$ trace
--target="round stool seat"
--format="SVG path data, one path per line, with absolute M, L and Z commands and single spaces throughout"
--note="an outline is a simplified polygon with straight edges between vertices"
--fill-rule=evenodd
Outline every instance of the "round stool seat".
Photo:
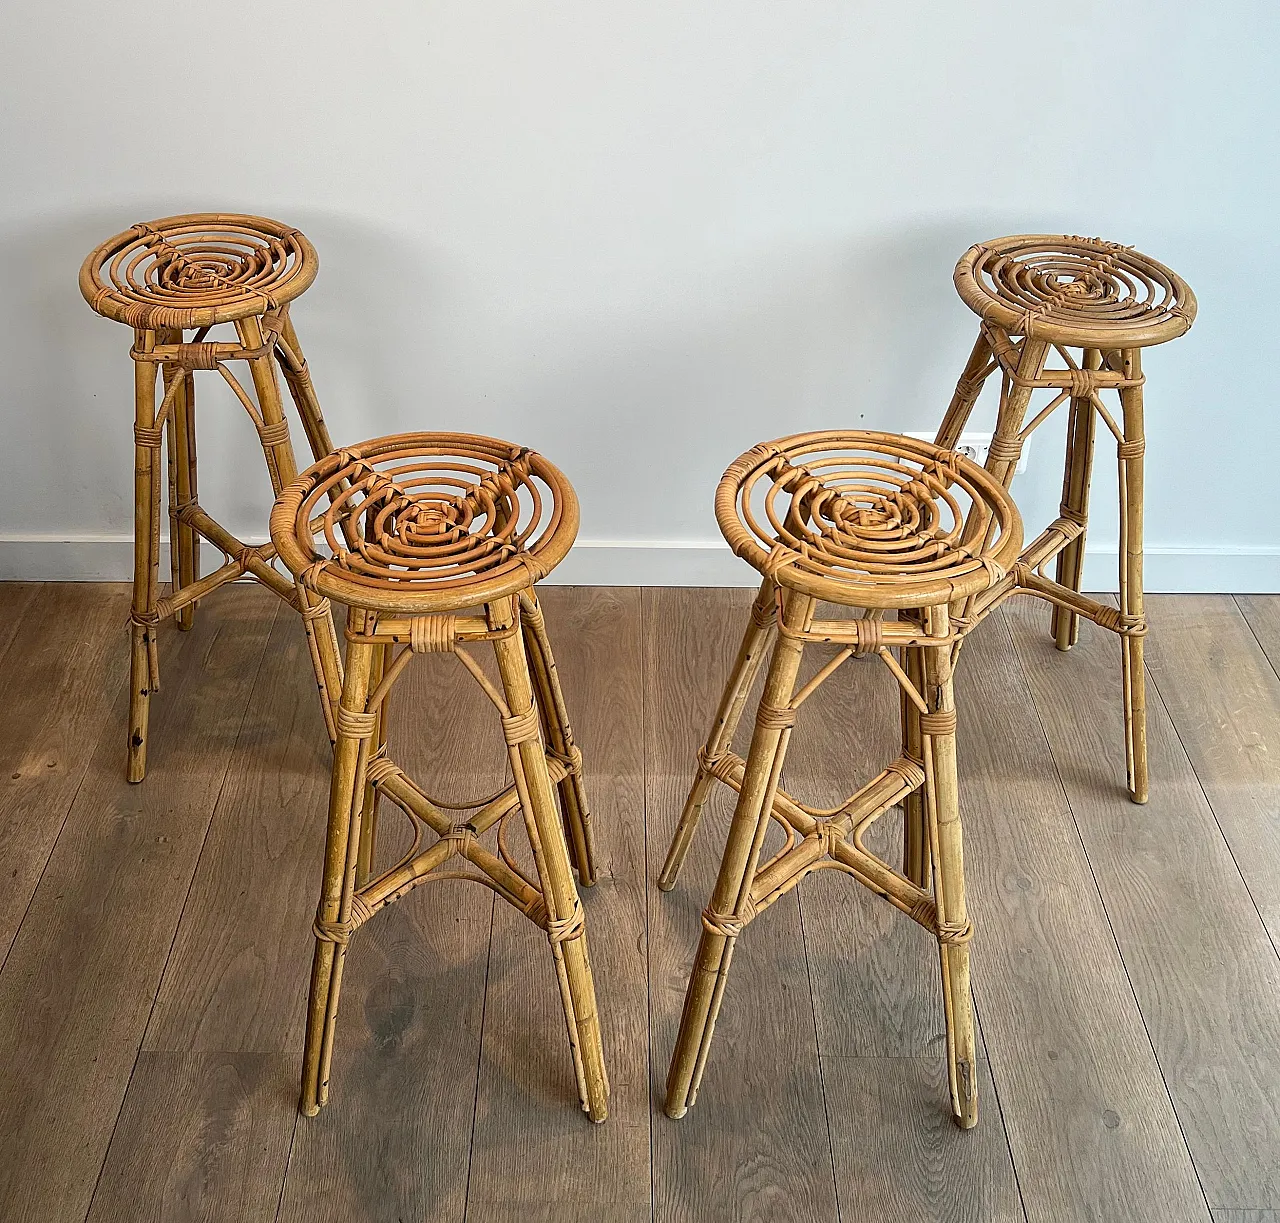
M 1187 284 L 1167 267 L 1131 248 L 1100 239 L 1069 236 L 1025 235 L 1002 238 L 973 246 L 959 259 L 953 278 L 960 296 L 977 315 L 1011 333 L 1065 345 L 1109 349 L 1150 346 L 1177 338 L 1188 330 L 1196 316 L 1196 298 Z
M 797 435 L 754 447 L 728 468 L 716 491 L 716 515 L 721 531 L 737 555 L 784 586 L 830 602 L 866 608 L 917 608 L 942 604 L 980 592 L 1001 579 L 1016 560 L 1022 545 L 1021 517 L 1005 490 L 982 468 L 962 455 L 904 436 L 868 431 L 831 431 Z
M 310 242 L 296 229 L 266 218 L 234 214 L 191 214 L 138 224 L 94 248 L 81 267 L 80 290 L 91 307 L 102 315 L 136 328 L 203 328 L 276 310 L 309 288 L 318 272 L 318 257 Z
M 519 592 L 548 574 L 570 550 L 580 521 L 575 493 L 562 472 L 533 451 L 504 441 L 468 434 L 422 432 L 387 436 L 337 451 L 312 466 L 281 492 L 270 517 L 271 536 L 280 557 L 306 588 L 357 607 L 411 616 L 471 607 Z

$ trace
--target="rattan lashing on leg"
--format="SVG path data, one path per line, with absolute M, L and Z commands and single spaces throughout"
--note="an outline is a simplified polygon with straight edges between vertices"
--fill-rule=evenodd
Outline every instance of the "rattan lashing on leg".
M 581 1104 L 594 1122 L 606 1119 L 608 1090 L 585 921 L 572 870 L 586 886 L 595 876 L 581 755 L 574 743 L 547 631 L 532 585 L 566 554 L 578 527 L 573 490 L 554 467 L 528 450 L 474 435 L 423 433 L 378 439 L 327 456 L 285 489 L 272 512 L 272 540 L 303 588 L 351 608 L 344 685 L 335 713 L 336 734 L 325 861 L 318 915 L 299 1108 L 312 1116 L 327 1102 L 343 962 L 354 932 L 383 908 L 430 880 L 466 878 L 487 886 L 544 930 L 550 944 Z M 401 674 L 422 653 L 452 655 L 474 679 L 500 718 L 512 781 L 500 793 L 466 806 L 438 802 L 394 763 L 387 738 L 386 705 Z M 407 816 L 415 831 L 410 848 L 390 864 L 379 862 L 375 824 L 383 798 Z M 520 815 L 535 864 L 530 874 L 507 848 L 506 823 Z M 487 646 L 494 650 L 498 682 L 483 670 L 473 651 Z M 494 830 L 495 848 L 481 839 Z
M 1031 579 L 967 609 L 956 609 L 962 616 L 989 611 L 1008 593 L 1026 592 L 1053 603 L 1051 628 L 1058 650 L 1068 650 L 1077 638 L 1079 618 L 1085 617 L 1120 635 L 1128 791 L 1135 802 L 1147 802 L 1148 790 L 1143 640 L 1146 630 L 1143 602 L 1143 458 L 1144 450 L 1142 349 L 1181 337 L 1194 322 L 1197 306 L 1192 290 L 1171 270 L 1133 249 L 1099 239 L 1067 236 L 1023 235 L 974 245 L 957 264 L 954 281 L 962 298 L 982 319 L 979 335 L 935 441 L 943 447 L 955 446 L 989 377 L 1000 376 L 1000 402 L 987 469 L 1008 487 L 1027 437 L 1061 405 L 1070 403 L 1060 516 L 1025 549 L 1019 569 Z M 1099 419 L 1115 439 L 1120 485 L 1120 611 L 1080 594 L 1095 434 Z M 1116 394 L 1121 418 L 1108 409 L 1102 395 Z M 1040 572 L 1050 560 L 1057 560 L 1054 580 Z M 1027 421 L 1035 397 L 1047 400 Z
M 248 547 L 208 515 L 197 498 L 195 372 L 218 373 L 235 394 L 256 427 L 275 494 L 295 476 L 296 466 L 276 376 L 282 370 L 315 458 L 333 449 L 289 313 L 289 303 L 313 282 L 318 265 L 314 249 L 299 231 L 266 218 L 226 214 L 192 214 L 139 224 L 99 245 L 86 259 L 80 271 L 80 290 L 94 310 L 133 329 L 135 373 L 135 530 L 134 597 L 131 618 L 131 673 L 127 777 L 135 783 L 145 776 L 151 695 L 160 687 L 156 632 L 161 621 L 173 616 L 181 630 L 191 627 L 197 601 L 227 582 L 247 575 L 261 581 L 302 614 L 331 739 L 334 735 L 332 700 L 341 687 L 341 667 L 324 663 L 337 657 L 328 605 L 297 587 L 272 567 L 273 546 Z M 162 599 L 158 591 L 162 482 L 168 483 L 172 591 Z M 225 564 L 201 577 L 199 551 L 203 537 L 224 554 Z M 249 388 L 231 371 L 242 362 L 251 377 Z M 167 482 L 161 468 L 161 451 L 167 440 Z M 211 340 L 210 331 L 220 326 L 230 332 Z
M 730 467 L 716 492 L 717 519 L 734 551 L 762 572 L 763 583 L 711 731 L 700 752 L 693 786 L 668 854 L 660 886 L 673 887 L 712 781 L 726 783 L 739 794 L 716 883 L 707 907 L 666 1085 L 665 1111 L 678 1118 L 694 1103 L 703 1075 L 737 940 L 765 909 L 817 869 L 836 869 L 851 876 L 928 930 L 937 941 L 943 984 L 952 1114 L 963 1128 L 977 1123 L 976 1054 L 969 976 L 971 925 L 966 906 L 955 747 L 954 664 L 966 625 L 953 623 L 948 608 L 1005 583 L 1022 542 L 1020 518 L 1001 485 L 963 457 L 921 442 L 866 431 L 790 437 L 754 448 Z M 861 654 L 885 663 L 904 694 L 903 754 L 841 805 L 823 810 L 808 806 L 779 788 L 783 764 L 801 706 L 841 665 Z M 906 858 L 901 872 L 868 851 L 862 841 L 866 829 L 894 806 L 904 807 Z M 733 733 L 770 642 L 768 668 L 746 759 L 732 753 Z M 835 646 L 837 651 L 808 682 L 796 688 L 804 651 Z M 821 599 L 866 610 L 862 620 L 819 620 L 814 618 Z M 763 865 L 762 851 L 771 819 L 781 825 L 785 842 Z

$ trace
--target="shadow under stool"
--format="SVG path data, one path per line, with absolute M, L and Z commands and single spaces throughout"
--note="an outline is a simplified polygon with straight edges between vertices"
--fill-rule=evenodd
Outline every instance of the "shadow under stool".
M 1060 516 L 1027 546 L 1021 558 L 1017 589 L 1054 603 L 1051 628 L 1058 650 L 1067 650 L 1076 642 L 1081 615 L 1121 637 L 1122 681 L 1128 789 L 1133 802 L 1145 803 L 1149 795 L 1143 638 L 1147 630 L 1143 601 L 1143 549 L 1144 435 L 1142 349 L 1181 337 L 1193 323 L 1198 305 L 1190 287 L 1169 269 L 1133 249 L 1095 238 L 1026 234 L 974 245 L 958 262 L 953 279 L 961 298 L 982 319 L 978 336 L 935 441 L 945 449 L 956 446 L 988 377 L 1000 374 L 998 417 L 986 467 L 1007 488 L 1026 440 L 1059 406 L 1070 403 Z M 1120 494 L 1119 610 L 1080 595 L 1096 422 L 1099 418 L 1116 441 Z M 1115 391 L 1119 402 L 1119 420 L 1106 406 L 1101 393 Z M 1036 394 L 1048 401 L 1026 420 Z M 1056 558 L 1054 579 L 1041 571 Z
M 274 494 L 295 478 L 297 468 L 275 370 L 282 372 L 315 459 L 333 450 L 288 305 L 313 283 L 319 260 L 310 242 L 296 229 L 266 218 L 231 214 L 193 214 L 140 223 L 101 244 L 85 259 L 78 278 L 83 296 L 96 312 L 132 328 L 135 382 L 134 581 L 127 777 L 133 783 L 145 778 L 150 697 L 160 687 L 156 626 L 172 616 L 181 629 L 190 629 L 197 601 L 226 583 L 247 576 L 259 580 L 302 614 L 332 742 L 334 735 L 332 700 L 339 674 L 324 664 L 334 654 L 332 622 L 317 607 L 318 601 L 272 567 L 273 545 L 248 546 L 216 521 L 198 504 L 197 489 L 195 371 L 217 372 L 235 394 L 257 430 Z M 166 441 L 172 587 L 169 596 L 159 597 L 159 568 L 162 471 L 161 451 Z M 200 574 L 200 539 L 207 540 L 224 555 L 225 563 L 205 577 Z M 240 361 L 248 367 L 249 386 L 229 368 Z M 226 323 L 232 329 L 226 338 L 208 339 L 211 330 Z
M 312 466 L 282 492 L 271 514 L 271 536 L 282 560 L 326 612 L 332 598 L 348 607 L 346 666 L 331 642 L 327 668 L 341 674 L 322 886 L 317 913 L 300 1107 L 312 1116 L 327 1102 L 342 968 L 354 932 L 380 910 L 431 879 L 463 877 L 487 886 L 546 932 L 559 985 L 582 1108 L 598 1123 L 607 1117 L 608 1088 L 584 918 L 572 870 L 584 886 L 594 881 L 591 827 L 583 786 L 581 754 L 574 743 L 545 624 L 533 587 L 567 555 L 578 529 L 577 498 L 563 474 L 535 452 L 502 441 L 468 434 L 414 433 L 381 438 L 338 451 Z M 434 799 L 394 763 L 387 748 L 387 708 L 393 687 L 416 654 L 450 654 L 471 674 L 500 717 L 513 782 L 498 794 L 465 806 Z M 395 862 L 376 867 L 378 806 L 383 797 L 409 818 L 413 841 Z M 535 863 L 529 871 L 510 851 L 506 824 L 519 813 Z M 487 645 L 495 652 L 498 680 L 487 674 L 473 652 Z M 495 830 L 494 849 L 480 838 Z
M 751 921 L 815 870 L 836 868 L 866 886 L 932 934 L 939 948 L 945 1009 L 951 1105 L 956 1122 L 967 1129 L 977 1120 L 975 1035 L 969 981 L 970 918 L 966 907 L 956 758 L 953 668 L 963 635 L 951 619 L 950 607 L 1011 582 L 1008 573 L 1023 543 L 1019 514 L 998 480 L 961 455 L 912 439 L 874 431 L 806 433 L 755 447 L 730 466 L 715 493 L 716 520 L 734 552 L 763 574 L 741 647 L 697 765 L 697 772 L 658 884 L 665 890 L 673 887 L 713 782 L 724 782 L 738 795 L 714 891 L 702 916 L 702 931 L 666 1085 L 666 1113 L 680 1118 L 693 1103 L 702 1077 L 736 942 Z M 810 807 L 778 786 L 799 708 L 840 667 L 857 655 L 876 657 L 889 669 L 903 693 L 902 754 L 835 809 Z M 918 804 L 928 844 L 924 854 L 908 843 L 903 871 L 867 850 L 863 836 L 891 807 Z M 767 655 L 768 666 L 745 760 L 730 747 L 748 696 Z M 834 655 L 797 689 L 802 654 L 808 649 L 834 647 Z M 864 610 L 862 619 L 815 619 L 821 601 Z M 762 864 L 760 860 L 771 819 L 782 828 L 783 846 Z

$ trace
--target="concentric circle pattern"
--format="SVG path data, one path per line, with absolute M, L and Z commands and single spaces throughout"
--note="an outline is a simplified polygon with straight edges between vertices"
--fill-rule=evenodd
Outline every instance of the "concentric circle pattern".
M 971 460 L 921 441 L 884 433 L 861 431 L 804 434 L 759 446 L 743 455 L 727 471 L 717 490 L 716 509 L 719 526 L 736 553 L 781 584 L 826 600 L 864 607 L 910 608 L 937 605 L 981 591 L 1000 579 L 1017 558 L 1022 534 L 1019 514 L 1003 488 Z
M 1073 345 L 1113 347 L 1139 347 L 1163 342 L 1184 334 L 1196 317 L 1196 299 L 1188 286 L 1172 270 L 1136 251 L 1101 239 L 1067 236 L 1029 235 L 1003 238 L 973 246 L 956 265 L 955 282 L 960 295 L 975 312 L 1013 334 Z
M 239 215 L 200 214 L 140 223 L 95 248 L 81 267 L 80 289 L 91 306 L 102 315 L 137 328 L 213 326 L 279 308 L 305 290 L 313 281 L 319 266 L 315 250 L 301 232 L 266 218 Z
M 281 557 L 306 586 L 357 606 L 410 613 L 469 606 L 521 590 L 547 574 L 566 555 L 576 534 L 578 515 L 575 494 L 563 475 L 540 455 L 507 442 L 468 434 L 416 433 L 382 438 L 334 453 L 312 467 L 281 493 L 271 516 L 271 535 Z

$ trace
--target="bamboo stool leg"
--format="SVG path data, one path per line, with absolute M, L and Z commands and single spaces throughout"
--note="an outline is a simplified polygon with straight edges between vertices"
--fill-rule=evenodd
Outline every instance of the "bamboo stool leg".
M 261 416 L 260 438 L 274 493 L 278 495 L 283 487 L 296 478 L 297 469 L 271 353 L 265 353 L 248 361 Z M 341 656 L 328 602 L 319 598 L 295 582 L 297 604 L 303 618 L 331 741 L 336 741 L 333 706 L 341 687 Z M 249 350 L 262 349 L 264 341 L 260 319 L 252 316 L 235 323 L 241 342 Z
M 279 325 L 278 337 L 283 343 L 280 355 L 280 366 L 301 421 L 314 459 L 318 461 L 334 450 L 299 340 L 286 304 L 275 318 Z
M 195 577 L 191 560 L 190 541 L 191 529 L 180 517 L 180 512 L 190 501 L 190 473 L 188 462 L 187 412 L 186 407 L 187 393 L 191 381 L 179 365 L 165 362 L 162 366 L 162 384 L 166 398 L 173 394 L 170 425 L 166 433 L 171 589 L 175 594 L 193 582 Z M 179 328 L 157 329 L 157 343 L 178 345 L 182 343 L 183 333 Z M 180 630 L 189 630 L 193 625 L 194 604 L 179 608 L 174 618 Z
M 963 1128 L 971 1128 L 977 1120 L 976 1048 L 970 982 L 968 943 L 972 933 L 965 902 L 962 837 L 958 800 L 952 656 L 950 646 L 923 647 L 923 670 L 931 712 L 921 715 L 926 773 L 925 795 L 936 867 L 934 874 L 937 930 L 943 985 L 951 1100 L 954 1119 Z M 928 609 L 927 623 L 930 636 L 945 637 L 948 631 L 948 611 L 944 605 Z
M 1083 568 L 1096 419 L 1091 399 L 1072 397 L 1070 402 L 1063 489 L 1059 512 L 1061 516 L 1080 525 L 1081 534 L 1066 544 L 1056 561 L 1056 580 L 1071 591 L 1080 592 Z M 1066 651 L 1078 641 L 1079 618 L 1076 612 L 1057 604 L 1052 604 L 1051 629 L 1058 650 Z M 1083 351 L 1082 369 L 1098 371 L 1102 366 L 1101 352 L 1094 348 Z
M 131 617 L 131 674 L 127 777 L 134 784 L 145 778 L 150 696 L 159 686 L 157 642 L 157 618 L 160 503 L 161 496 L 159 467 L 162 430 L 155 423 L 158 362 L 142 359 L 135 361 L 135 468 L 134 587 Z M 136 348 L 139 353 L 151 352 L 157 339 L 154 330 L 136 331 Z
M 499 637 L 493 642 L 507 708 L 513 712 L 502 720 L 511 766 L 534 855 L 547 913 L 547 929 L 560 987 L 581 1102 L 593 1122 L 606 1120 L 609 1089 L 604 1061 L 598 1012 L 581 904 L 577 894 L 561 819 L 556 807 L 545 752 L 539 738 L 539 719 L 521 633 Z M 519 615 L 515 598 L 489 605 L 486 610 L 493 629 L 509 627 Z
M 737 938 L 754 913 L 750 891 L 766 833 L 795 714 L 790 705 L 803 650 L 800 639 L 780 634 L 775 642 L 745 766 L 745 770 L 715 888 L 703 918 L 703 930 L 687 990 L 679 1032 L 666 1083 L 665 1113 L 672 1118 L 681 1118 L 696 1099 Z M 809 596 L 789 590 L 783 596 L 783 622 L 789 629 L 802 629 L 810 617 L 815 601 Z
M 300 1109 L 304 1115 L 315 1116 L 327 1101 L 334 1033 L 344 960 L 352 928 L 351 916 L 370 741 L 375 729 L 376 716 L 365 712 L 375 646 L 357 639 L 350 642 L 338 718 L 338 736 L 334 751 L 322 891 L 314 928 L 316 940 L 311 981 L 304 1051 Z
M 557 788 L 570 854 L 581 886 L 590 887 L 597 881 L 590 811 L 582 775 L 582 756 L 574 741 L 543 612 L 534 590 L 520 594 L 521 628 L 534 692 L 549 750 L 570 769 Z
M 954 449 L 978 399 L 985 381 L 984 374 L 992 354 L 991 348 L 984 330 L 980 330 L 972 350 L 935 439 L 935 444 L 947 450 Z
M 197 503 L 196 410 L 195 378 L 187 376 L 174 404 L 172 429 L 173 445 L 177 457 L 176 488 L 179 515 L 176 533 L 178 556 L 178 570 L 181 588 L 188 586 L 200 578 L 200 535 L 180 514 L 187 505 Z M 197 604 L 193 603 L 179 611 L 176 618 L 179 630 L 189 630 L 193 625 Z
M 928 890 L 931 867 L 929 825 L 922 794 L 916 789 L 903 800 L 903 875 L 923 890 Z M 903 689 L 900 693 L 903 755 L 917 762 L 923 758 L 923 744 L 919 710 Z M 902 663 L 908 678 L 917 691 L 924 691 L 924 674 L 921 654 L 918 649 L 904 649 Z M 924 613 L 916 613 L 922 620 Z
M 1121 494 L 1121 551 L 1119 575 L 1124 708 L 1129 791 L 1132 801 L 1141 804 L 1148 802 L 1148 764 L 1143 635 L 1145 631 L 1143 588 L 1143 518 L 1145 445 L 1141 375 L 1141 349 L 1125 349 L 1120 355 L 1124 374 L 1138 383 L 1120 391 L 1125 441 L 1118 446 Z
M 673 888 L 697 827 L 714 779 L 713 769 L 716 762 L 731 746 L 749 693 L 758 673 L 774 630 L 775 583 L 766 577 L 753 604 L 745 634 L 717 710 L 714 722 L 704 746 L 698 752 L 696 774 L 671 843 L 657 885 L 664 892 Z
M 376 850 L 378 811 L 378 795 L 374 784 L 366 778 L 361 807 L 360 832 L 355 881 L 356 888 L 362 888 L 373 873 Z M 390 697 L 389 693 L 382 699 L 375 712 L 375 724 L 370 759 L 386 754 L 387 745 L 387 728 Z M 383 679 L 392 649 L 383 643 L 373 647 L 370 669 L 369 688 L 374 690 Z

